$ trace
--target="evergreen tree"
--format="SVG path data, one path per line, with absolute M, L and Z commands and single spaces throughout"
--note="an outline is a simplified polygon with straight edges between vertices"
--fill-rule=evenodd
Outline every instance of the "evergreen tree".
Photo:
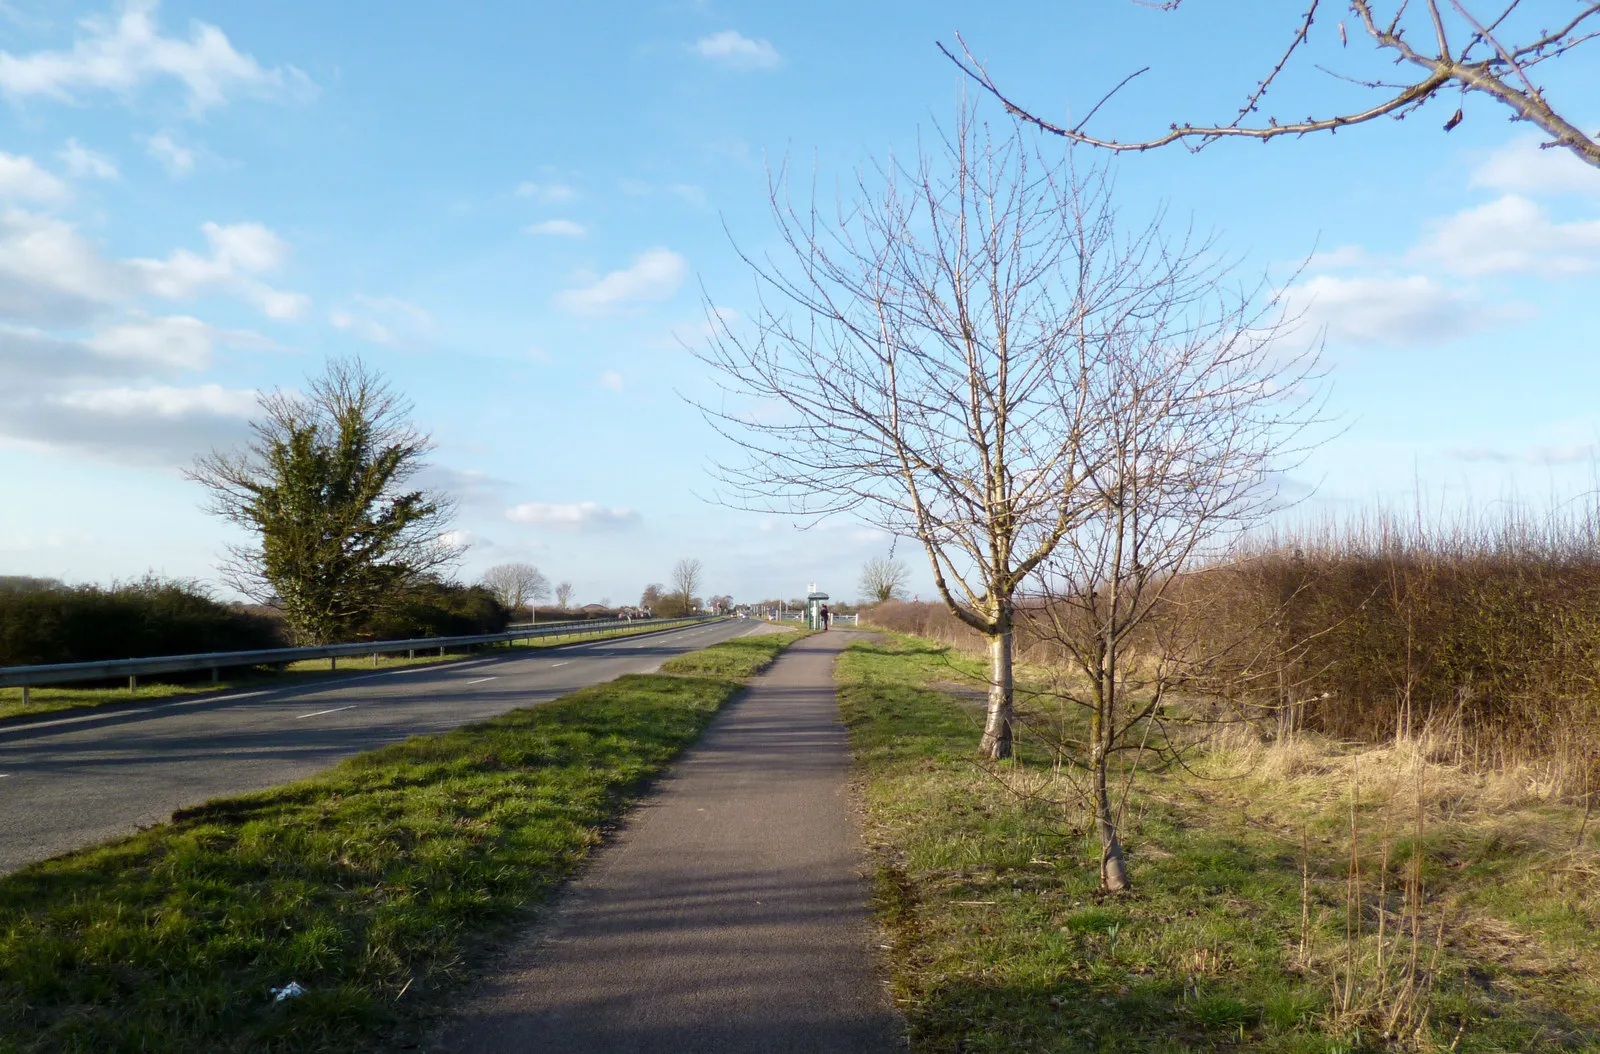
M 256 437 L 244 451 L 215 452 L 198 460 L 188 476 L 210 490 L 211 511 L 251 532 L 251 543 L 230 548 L 226 571 L 231 585 L 255 599 L 280 606 L 295 638 L 311 644 L 350 640 L 402 599 L 403 591 L 457 555 L 441 538 L 453 515 L 454 503 L 446 496 L 409 487 L 432 442 L 410 422 L 411 405 L 359 360 L 335 360 L 304 395 L 277 390 L 260 398 L 262 417 L 251 424 Z

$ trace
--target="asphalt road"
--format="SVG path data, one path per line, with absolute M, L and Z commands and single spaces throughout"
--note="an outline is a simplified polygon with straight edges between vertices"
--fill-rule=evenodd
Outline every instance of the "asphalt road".
M 134 708 L 81 712 L 0 728 L 0 873 L 164 821 L 173 811 L 221 796 L 265 788 L 314 774 L 343 758 L 415 735 L 443 731 L 628 674 L 650 672 L 668 658 L 752 631 L 760 623 L 728 620 L 661 633 L 356 676 L 335 682 L 186 699 Z

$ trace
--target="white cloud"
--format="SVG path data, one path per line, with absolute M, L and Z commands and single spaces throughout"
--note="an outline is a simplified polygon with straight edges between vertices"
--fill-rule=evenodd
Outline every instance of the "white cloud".
M 1326 327 L 1330 337 L 1368 344 L 1411 345 L 1440 343 L 1526 315 L 1523 308 L 1487 306 L 1465 292 L 1445 287 L 1427 276 L 1413 275 L 1400 278 L 1316 276 L 1288 290 L 1286 296 L 1291 313 L 1304 312 L 1305 321 Z
M 337 309 L 329 313 L 329 322 L 336 328 L 376 344 L 397 348 L 417 349 L 428 345 L 434 331 L 433 318 L 423 309 L 399 298 L 358 295 L 354 298 L 356 309 Z
M 168 317 L 127 321 L 105 328 L 85 341 L 86 346 L 100 354 L 114 359 L 126 359 L 183 369 L 198 370 L 209 365 L 216 335 L 213 328 L 197 319 L 186 316 Z
M 735 30 L 730 29 L 707 36 L 697 41 L 693 49 L 702 57 L 730 68 L 745 71 L 777 68 L 781 63 L 781 57 L 769 40 L 749 38 Z
M 1373 263 L 1373 259 L 1362 246 L 1354 245 L 1343 245 L 1327 251 L 1320 251 L 1313 254 L 1306 263 L 1307 269 L 1343 269 L 1368 266 Z
M 210 365 L 213 350 L 217 345 L 254 350 L 269 350 L 276 347 L 270 340 L 250 331 L 219 329 L 190 316 L 154 317 L 136 315 L 102 328 L 84 341 L 85 346 L 106 359 L 124 361 L 165 372 L 176 370 L 200 370 Z
M 557 306 L 577 314 L 592 315 L 603 314 L 632 303 L 669 300 L 676 292 L 687 274 L 687 262 L 683 256 L 664 248 L 654 248 L 639 254 L 628 268 L 612 271 L 588 286 L 559 293 L 553 298 Z
M 55 402 L 63 407 L 116 417 L 152 417 L 175 419 L 198 414 L 216 416 L 247 418 L 257 409 L 258 394 L 254 391 L 227 389 L 215 383 L 192 388 L 183 388 L 162 386 L 142 388 L 122 387 L 75 392 L 58 397 Z
M 502 507 L 503 502 L 503 492 L 512 485 L 509 481 L 475 470 L 459 470 L 435 464 L 429 464 L 422 467 L 414 478 L 416 485 L 424 489 L 444 492 L 466 505 Z
M 647 338 L 647 345 L 668 350 L 679 350 L 698 347 L 715 337 L 722 334 L 740 318 L 740 314 L 736 309 L 712 305 L 707 315 L 695 322 L 675 325 L 664 332 Z
M 202 225 L 202 229 L 213 246 L 215 258 L 221 265 L 255 273 L 270 271 L 280 267 L 288 258 L 287 244 L 271 230 L 258 223 L 243 223 L 224 226 L 209 222 Z
M 39 167 L 31 158 L 0 152 L 0 199 L 24 200 L 44 202 L 64 200 L 68 195 L 68 188 L 60 179 Z
M 82 342 L 27 328 L 0 327 L 0 400 L 22 398 L 67 387 L 87 381 L 103 381 L 110 377 L 127 377 L 141 373 L 141 364 L 128 360 L 109 359 L 89 348 Z M 0 404 L 0 416 L 4 415 L 4 407 Z
M 265 226 L 252 223 L 225 225 L 207 223 L 202 228 L 212 248 L 209 257 L 181 248 L 164 259 L 111 260 L 67 222 L 19 209 L 0 211 L 0 319 L 40 326 L 79 326 L 112 309 L 147 295 L 178 300 L 215 288 L 255 306 L 271 318 L 297 318 L 310 303 L 303 295 L 274 289 L 260 280 L 259 274 L 279 268 L 287 256 L 287 245 Z
M 219 288 L 252 304 L 270 318 L 291 320 L 303 314 L 311 302 L 303 294 L 281 291 L 266 285 L 256 276 L 279 269 L 287 259 L 288 247 L 272 230 L 258 223 L 223 225 L 207 222 L 201 228 L 211 246 L 211 256 L 205 257 L 185 249 L 175 250 L 166 260 L 134 259 L 128 264 L 137 271 L 149 291 L 167 299 L 185 298 L 210 288 Z
M 181 146 L 168 133 L 159 133 L 148 137 L 144 140 L 148 154 L 159 162 L 172 178 L 181 178 L 190 174 L 196 166 L 196 153 L 191 149 Z
M 119 174 L 115 164 L 106 156 L 82 146 L 75 138 L 69 138 L 62 150 L 56 155 L 67 167 L 68 174 L 74 178 L 117 179 Z
M 137 292 L 140 283 L 125 265 L 104 259 L 95 246 L 80 235 L 70 223 L 13 208 L 0 213 L 0 318 L 33 325 L 52 326 L 77 326 Z
M 189 316 L 157 317 L 135 315 L 98 329 L 84 340 L 29 328 L 0 326 L 0 401 L 27 399 L 43 394 L 76 388 L 85 383 L 125 379 L 154 379 L 208 367 L 216 346 L 262 350 L 276 346 L 256 333 L 215 328 Z
M 0 415 L 0 437 L 53 449 L 66 449 L 114 463 L 176 467 L 190 464 L 195 456 L 212 448 L 236 445 L 249 439 L 248 419 L 256 410 L 256 392 L 226 389 L 215 384 L 191 388 L 165 387 L 121 387 L 72 392 L 8 405 Z
M 563 184 L 542 184 L 531 182 L 522 182 L 515 189 L 515 195 L 532 198 L 542 203 L 557 203 L 569 201 L 576 197 L 576 192 L 571 186 Z
M 693 184 L 678 183 L 670 185 L 667 189 L 668 193 L 678 197 L 692 205 L 702 208 L 706 206 L 708 202 L 707 194 L 703 188 Z
M 224 105 L 235 91 L 266 98 L 311 87 L 308 79 L 298 69 L 264 69 L 253 57 L 236 51 L 220 28 L 196 21 L 187 40 L 162 34 L 155 21 L 156 0 L 127 0 L 116 17 L 94 16 L 79 22 L 81 32 L 69 50 L 41 51 L 21 56 L 0 51 L 0 93 L 15 100 L 36 96 L 71 102 L 82 92 L 105 91 L 129 98 L 137 88 L 158 80 L 171 79 L 183 84 L 192 113 Z
M 524 228 L 524 232 L 533 235 L 542 235 L 562 237 L 582 238 L 588 234 L 585 227 L 573 221 L 564 219 L 553 219 L 529 225 Z
M 594 502 L 555 504 L 531 502 L 517 505 L 506 511 L 506 518 L 520 524 L 581 532 L 615 529 L 633 526 L 641 520 L 638 513 L 625 508 L 605 508 Z
M 1524 136 L 1496 149 L 1471 175 L 1468 186 L 1489 188 L 1514 193 L 1547 194 L 1583 194 L 1600 196 L 1600 170 L 1586 164 L 1564 149 L 1541 149 L 1539 136 Z
M 1410 253 L 1411 259 L 1433 263 L 1452 273 L 1468 275 L 1503 273 L 1569 274 L 1592 270 L 1600 261 L 1600 221 L 1554 223 L 1544 208 L 1518 195 L 1507 195 L 1493 202 L 1465 210 L 1434 224 L 1431 234 Z
M 612 370 L 608 370 L 601 374 L 599 381 L 601 386 L 616 392 L 621 392 L 624 386 L 624 380 L 622 376 L 619 372 Z
M 438 542 L 445 548 L 461 553 L 473 548 L 493 548 L 492 542 L 470 531 L 458 530 L 445 531 L 437 537 Z

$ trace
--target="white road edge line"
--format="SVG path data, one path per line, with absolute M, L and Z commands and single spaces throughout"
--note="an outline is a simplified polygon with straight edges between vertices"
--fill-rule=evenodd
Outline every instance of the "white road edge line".
M 570 661 L 571 660 L 552 664 L 551 669 L 562 666 L 570 664 Z
M 356 708 L 357 704 L 353 704 L 347 706 L 319 711 L 315 712 L 296 716 L 294 720 L 299 720 L 343 711 Z
M 465 684 L 470 685 L 478 684 L 497 679 L 495 676 L 490 676 L 476 679 L 465 682 Z

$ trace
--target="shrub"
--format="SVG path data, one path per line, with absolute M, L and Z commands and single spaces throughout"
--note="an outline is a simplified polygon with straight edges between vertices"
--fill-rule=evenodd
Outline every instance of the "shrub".
M 0 583 L 0 666 L 97 661 L 174 654 L 282 647 L 283 643 L 275 621 L 258 614 L 247 613 L 218 602 L 198 583 L 149 578 L 104 589 L 96 586 L 69 587 L 53 581 L 8 579 Z
M 439 636 L 461 636 L 501 632 L 510 623 L 511 612 L 498 601 L 490 590 L 480 585 L 466 586 L 434 580 L 425 580 L 409 587 L 383 612 L 369 621 L 360 632 L 361 638 L 372 640 L 399 639 Z
M 1425 738 L 1451 761 L 1489 770 L 1533 762 L 1545 766 L 1548 785 L 1576 794 L 1600 784 L 1600 510 L 1584 510 L 1537 520 L 1510 511 L 1494 519 L 1465 517 L 1445 524 L 1403 519 L 1379 510 L 1360 518 L 1284 531 L 1184 573 L 1168 601 L 1184 614 L 1183 651 L 1168 660 L 1194 660 L 1191 697 L 1227 700 L 1269 737 L 1303 728 L 1346 740 L 1374 743 L 1393 738 Z M 982 639 L 938 604 L 893 602 L 871 607 L 863 622 L 976 651 Z M 1058 647 L 1030 635 L 1027 614 L 1034 601 L 1022 598 L 1016 647 L 1019 659 L 1053 666 L 1063 661 Z M 1159 621 L 1124 646 L 1153 654 Z
M 1464 521 L 1446 526 L 1411 524 L 1377 513 L 1361 521 L 1298 531 L 1272 540 L 1184 582 L 1181 599 L 1209 612 L 1203 624 L 1216 640 L 1242 640 L 1235 663 L 1217 671 L 1209 688 L 1244 703 L 1285 729 L 1304 727 L 1349 740 L 1376 742 L 1392 737 L 1430 736 L 1457 761 L 1492 768 L 1541 758 L 1558 764 L 1568 785 L 1581 785 L 1600 745 L 1600 553 L 1593 521 L 1585 515 L 1534 523 L 1509 514 L 1498 521 Z

